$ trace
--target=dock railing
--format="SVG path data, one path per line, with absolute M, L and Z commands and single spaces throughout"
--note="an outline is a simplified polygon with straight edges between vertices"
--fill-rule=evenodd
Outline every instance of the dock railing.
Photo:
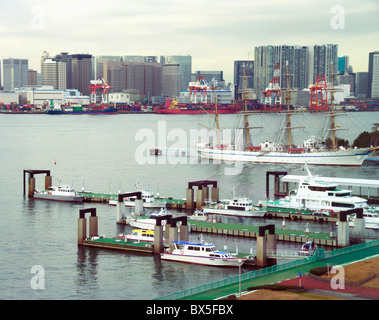
M 323 248 L 316 250 L 315 254 L 311 256 L 298 259 L 285 263 L 271 266 L 263 269 L 251 271 L 246 273 L 241 274 L 241 282 L 257 278 L 262 276 L 289 269 L 321 260 L 326 259 L 371 247 L 379 246 L 379 239 L 331 251 L 325 252 Z M 163 296 L 152 299 L 154 300 L 178 300 L 190 296 L 229 285 L 238 284 L 239 282 L 239 275 L 234 276 L 212 282 L 206 284 L 202 284 L 192 288 L 167 294 Z

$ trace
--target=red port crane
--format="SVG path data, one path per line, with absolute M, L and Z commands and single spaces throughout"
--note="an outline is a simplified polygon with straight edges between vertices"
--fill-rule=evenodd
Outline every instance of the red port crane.
M 328 105 L 327 88 L 327 84 L 326 80 L 325 75 L 319 75 L 317 78 L 317 83 L 309 87 L 310 91 L 310 102 L 309 109 L 312 111 L 328 111 L 329 109 Z
M 108 106 L 108 90 L 112 88 L 112 87 L 107 84 L 102 76 L 100 76 L 98 80 L 91 80 L 89 85 L 91 102 L 91 106 L 96 106 L 97 102 L 97 90 L 100 90 L 102 99 L 101 102 L 101 107 Z

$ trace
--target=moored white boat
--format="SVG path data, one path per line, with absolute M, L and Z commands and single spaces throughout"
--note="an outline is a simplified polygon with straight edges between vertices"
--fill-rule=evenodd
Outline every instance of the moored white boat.
M 212 203 L 202 208 L 204 212 L 209 213 L 215 214 L 236 216 L 251 217 L 263 217 L 266 213 L 262 207 L 254 206 L 253 201 L 245 197 L 234 197 L 233 200 L 222 200 L 216 203 Z
M 143 207 L 146 208 L 161 208 L 165 207 L 166 203 L 163 201 L 157 201 L 155 197 L 154 193 L 149 190 L 143 190 L 141 195 L 143 203 Z M 124 202 L 125 206 L 130 207 L 135 207 L 135 204 L 136 196 L 132 196 L 134 197 L 125 197 Z M 108 203 L 111 205 L 117 205 L 118 200 L 114 200 L 110 199 Z
M 48 188 L 50 189 L 39 192 L 35 192 L 33 196 L 36 199 L 51 200 L 55 201 L 76 202 L 83 202 L 84 198 L 83 196 L 79 196 L 76 192 L 72 187 L 67 185 L 68 186 L 56 186 L 58 187 L 53 186 Z
M 137 241 L 154 242 L 154 232 L 153 230 L 135 229 L 137 230 L 133 230 L 130 234 L 126 235 L 126 238 L 129 240 L 133 241 Z
M 144 216 L 138 217 L 133 217 L 133 216 L 125 220 L 132 227 L 138 229 L 147 229 L 154 230 L 154 228 L 156 224 L 156 218 L 164 215 L 168 214 L 166 209 L 161 208 L 161 211 L 152 213 L 148 218 Z M 163 220 L 162 219 L 161 224 L 163 226 L 163 230 L 165 230 L 165 226 L 167 222 L 167 220 Z
M 208 213 L 201 210 L 195 210 L 194 214 L 188 216 L 188 220 L 201 221 L 209 221 L 211 218 L 209 214 Z
M 214 245 L 210 243 L 203 242 L 199 243 L 183 241 L 176 241 L 172 242 L 175 246 L 175 247 L 171 253 L 168 248 L 166 252 L 161 254 L 161 259 L 166 260 L 211 266 L 228 267 L 237 267 L 243 264 L 246 259 L 242 259 L 234 257 L 228 252 L 217 251 Z

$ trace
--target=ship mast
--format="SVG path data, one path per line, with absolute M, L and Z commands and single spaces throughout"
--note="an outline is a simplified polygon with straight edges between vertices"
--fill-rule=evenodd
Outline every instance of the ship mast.
M 217 98 L 216 89 L 217 88 L 213 87 L 214 94 L 215 106 L 215 115 L 216 127 L 217 133 L 216 131 L 217 137 L 217 143 L 220 147 L 221 143 L 220 134 L 219 119 L 217 103 Z
M 294 113 L 290 111 L 290 98 L 291 100 L 290 93 L 290 88 L 289 71 L 288 61 L 286 61 L 286 80 L 287 82 L 286 99 L 287 108 L 286 113 L 286 127 L 281 129 L 283 129 L 287 130 L 288 134 L 288 145 L 289 149 L 291 149 L 292 143 L 292 129 L 305 128 L 300 126 L 293 127 L 291 121 L 291 117 Z
M 331 87 L 332 85 L 331 92 L 331 123 L 332 141 L 332 145 L 333 151 L 336 151 L 337 144 L 336 143 L 336 127 L 338 127 L 335 123 L 334 104 L 334 72 L 333 61 L 331 64 Z
M 292 145 L 292 140 L 291 123 L 290 104 L 290 100 L 289 81 L 288 64 L 288 60 L 286 63 L 286 73 L 287 89 L 286 96 L 287 112 L 287 116 L 286 114 L 287 120 L 288 139 L 289 149 L 290 149 Z
M 246 138 L 246 150 L 250 145 L 250 138 L 249 123 L 247 109 L 247 94 L 246 67 L 244 63 L 244 109 L 245 113 L 244 118 L 244 127 Z

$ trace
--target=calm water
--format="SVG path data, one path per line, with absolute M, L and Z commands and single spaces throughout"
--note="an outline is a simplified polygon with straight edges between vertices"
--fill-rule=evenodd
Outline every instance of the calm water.
M 191 129 L 199 129 L 199 123 L 209 125 L 208 117 L 204 115 L 189 115 L 169 116 L 144 114 L 104 116 L 74 115 L 0 115 L 0 167 L 1 172 L 0 195 L 0 234 L 3 242 L 0 251 L 0 299 L 148 299 L 238 274 L 238 270 L 214 268 L 162 261 L 157 257 L 77 247 L 77 221 L 80 208 L 96 207 L 99 218 L 99 233 L 109 237 L 130 231 L 129 227 L 115 225 L 116 208 L 103 204 L 81 204 L 59 203 L 23 198 L 23 169 L 38 169 L 51 170 L 54 186 L 60 180 L 75 187 L 98 192 L 132 191 L 136 182 L 142 187 L 147 187 L 163 196 L 184 197 L 188 182 L 205 179 L 218 181 L 220 189 L 220 198 L 230 198 L 233 186 L 237 194 L 249 196 L 256 200 L 264 198 L 266 170 L 285 170 L 292 174 L 304 174 L 301 166 L 262 165 L 244 164 L 239 175 L 224 175 L 228 164 L 199 164 L 192 158 L 176 158 L 173 154 L 160 165 L 155 157 L 152 164 L 141 164 L 140 158 L 136 159 L 137 150 L 151 134 L 155 137 L 156 145 L 186 147 L 179 143 L 184 133 L 189 140 Z M 343 133 L 343 137 L 352 141 L 363 131 L 371 131 L 373 123 L 378 121 L 378 112 L 351 113 L 344 117 L 339 117 L 337 122 L 350 129 Z M 378 167 L 364 166 L 360 168 L 312 167 L 312 172 L 317 175 L 358 178 L 379 178 Z M 249 252 L 249 248 L 255 248 L 255 242 L 233 237 L 214 236 L 205 238 L 222 248 L 226 244 L 229 251 Z M 317 134 L 322 115 L 304 115 L 293 121 L 293 125 L 306 125 L 305 129 L 297 133 L 300 139 Z M 258 121 L 272 130 L 259 133 L 259 140 L 273 139 L 274 128 L 279 126 L 278 115 L 260 115 Z M 31 268 L 37 265 L 43 266 L 45 273 L 45 290 L 33 290 L 31 286 L 32 275 Z M 258 225 L 275 222 L 279 227 L 282 221 L 225 218 L 225 221 Z M 226 115 L 221 118 L 221 126 L 233 128 L 236 116 Z M 327 225 L 311 225 L 311 231 L 329 232 L 331 227 Z M 43 175 L 36 175 L 36 189 L 42 189 L 44 181 Z M 287 223 L 287 228 L 305 230 L 305 226 L 297 223 Z M 146 139 L 136 142 L 136 133 L 142 128 L 146 130 L 140 132 Z M 278 243 L 278 247 L 297 249 L 296 245 Z M 166 134 L 158 133 L 158 120 L 160 126 L 166 128 Z M 197 239 L 198 234 L 191 234 L 190 239 Z

